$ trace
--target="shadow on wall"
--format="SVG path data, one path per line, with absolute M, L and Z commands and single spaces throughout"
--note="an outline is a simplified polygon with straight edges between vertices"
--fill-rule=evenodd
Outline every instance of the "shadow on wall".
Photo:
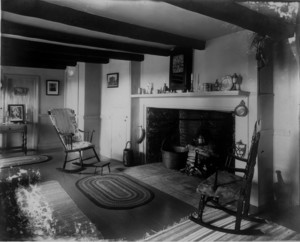
M 276 171 L 277 181 L 278 182 L 274 183 L 274 205 L 277 210 L 278 208 L 278 211 L 281 211 L 286 209 L 292 206 L 292 193 L 291 184 L 289 184 L 285 183 L 282 176 L 281 171 L 277 170 Z

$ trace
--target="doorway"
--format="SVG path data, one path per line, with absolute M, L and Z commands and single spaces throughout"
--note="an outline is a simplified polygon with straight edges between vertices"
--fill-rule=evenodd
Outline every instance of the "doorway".
M 17 104 L 24 105 L 25 120 L 27 124 L 27 148 L 30 150 L 35 150 L 37 147 L 38 133 L 37 129 L 38 125 L 39 96 L 39 81 L 40 77 L 36 75 L 9 74 L 4 73 L 2 83 L 2 100 L 0 107 L 3 111 L 3 119 L 6 119 L 8 112 L 8 105 L 13 104 Z M 8 137 L 4 135 L 1 138 L 2 146 L 5 147 L 10 146 L 14 146 L 18 145 L 19 139 L 15 136 L 20 135 L 16 133 Z

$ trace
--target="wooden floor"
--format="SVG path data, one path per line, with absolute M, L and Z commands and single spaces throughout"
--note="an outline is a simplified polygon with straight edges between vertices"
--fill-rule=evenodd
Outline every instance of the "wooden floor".
M 94 175 L 94 168 L 89 167 L 80 172 L 64 172 L 61 168 L 63 164 L 64 156 L 64 152 L 44 152 L 43 154 L 51 156 L 51 160 L 46 162 L 33 165 L 24 166 L 23 168 L 30 168 L 39 169 L 41 173 L 42 181 L 47 181 L 54 180 L 58 181 L 71 198 L 86 216 L 94 223 L 105 239 L 109 239 L 118 240 L 122 239 L 127 240 L 140 240 L 144 238 L 147 233 L 153 233 L 161 230 L 187 216 L 195 210 L 192 206 L 156 189 L 151 187 L 155 197 L 151 202 L 142 206 L 136 208 L 124 210 L 114 210 L 102 208 L 96 205 L 87 198 L 75 185 L 76 181 L 86 176 Z M 111 161 L 111 172 L 115 173 L 122 172 L 125 168 L 121 162 L 115 161 Z M 66 168 L 73 169 L 78 167 L 69 163 Z M 108 173 L 106 166 L 102 174 Z
M 57 180 L 73 200 L 82 211 L 97 227 L 103 235 L 105 239 L 112 239 L 117 240 L 121 239 L 130 240 L 141 240 L 146 234 L 161 230 L 187 216 L 196 209 L 187 201 L 185 197 L 177 198 L 152 187 L 155 194 L 155 199 L 148 204 L 142 206 L 134 209 L 122 210 L 111 210 L 102 208 L 97 206 L 93 203 L 79 191 L 75 185 L 76 181 L 86 176 L 93 175 L 94 169 L 90 167 L 80 172 L 64 172 L 61 168 L 63 163 L 64 155 L 63 151 L 57 151 L 53 152 L 43 152 L 43 154 L 53 157 L 50 161 L 38 164 L 26 166 L 28 168 L 36 168 L 41 171 L 42 181 Z M 272 211 L 262 215 L 282 225 L 299 232 L 300 234 L 300 207 L 295 207 L 280 213 Z M 120 172 L 124 172 L 127 168 L 123 166 L 122 162 L 111 160 L 111 171 L 115 173 Z M 69 164 L 66 168 L 74 169 L 75 165 Z M 167 182 L 163 187 L 168 190 Z M 108 171 L 104 168 L 104 174 Z

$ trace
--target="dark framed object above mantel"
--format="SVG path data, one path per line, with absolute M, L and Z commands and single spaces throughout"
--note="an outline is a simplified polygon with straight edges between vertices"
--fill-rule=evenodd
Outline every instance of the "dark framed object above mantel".
M 170 56 L 170 75 L 169 86 L 171 90 L 181 90 L 185 91 L 191 89 L 191 76 L 192 70 L 193 54 L 193 50 L 191 49 L 175 48 L 172 52 Z

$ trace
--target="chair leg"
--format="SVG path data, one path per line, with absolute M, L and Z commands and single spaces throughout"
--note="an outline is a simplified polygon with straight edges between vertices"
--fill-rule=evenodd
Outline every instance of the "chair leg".
M 65 156 L 65 160 L 63 166 L 63 168 L 64 170 L 67 162 L 68 153 L 66 151 Z
M 81 166 L 82 168 L 83 166 L 83 161 L 81 151 L 79 151 L 80 160 Z
M 199 203 L 198 212 L 198 218 L 201 222 L 202 220 L 202 218 L 205 205 L 206 201 L 206 197 L 205 195 L 201 195 Z
M 95 156 L 99 163 L 100 162 L 101 162 L 99 157 L 95 150 L 94 146 L 92 149 L 93 149 Z
M 243 201 L 241 199 L 239 200 L 238 201 L 236 215 L 235 229 L 236 231 L 240 231 L 241 222 L 243 215 Z
M 110 168 L 110 164 L 108 164 L 108 168 L 109 174 L 111 172 Z

